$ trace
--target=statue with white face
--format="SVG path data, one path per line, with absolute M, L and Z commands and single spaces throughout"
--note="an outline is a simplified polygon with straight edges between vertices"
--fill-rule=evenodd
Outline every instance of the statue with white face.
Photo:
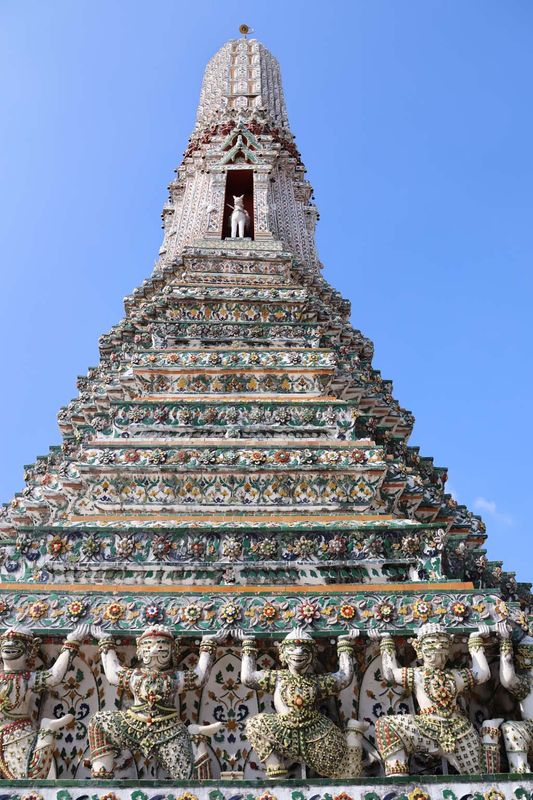
M 246 724 L 247 737 L 266 768 L 267 777 L 276 779 L 288 776 L 288 767 L 294 762 L 305 764 L 323 777 L 356 777 L 361 772 L 361 733 L 367 726 L 354 720 L 348 724 L 348 733 L 344 732 L 318 710 L 319 704 L 328 698 L 335 696 L 352 682 L 354 674 L 353 643 L 360 632 L 356 630 L 338 640 L 339 669 L 336 673 L 315 674 L 316 643 L 311 635 L 301 629 L 295 629 L 284 638 L 279 646 L 280 660 L 285 669 L 258 670 L 256 666 L 257 647 L 254 640 L 238 630 L 234 635 L 242 641 L 243 654 L 242 658 L 241 681 L 245 686 L 272 693 L 276 714 L 261 713 L 250 718 Z
M 161 671 L 168 670 L 172 664 L 174 651 L 175 640 L 165 635 L 159 635 L 155 634 L 150 636 L 143 634 L 138 640 L 137 653 L 137 657 L 140 663 L 145 667 L 154 671 Z
M 114 642 L 100 627 L 92 628 L 98 641 L 105 675 L 108 681 L 133 696 L 133 705 L 124 711 L 100 711 L 95 714 L 89 724 L 89 742 L 91 753 L 93 778 L 113 778 L 115 757 L 124 748 L 140 752 L 146 757 L 154 756 L 173 779 L 188 779 L 192 775 L 194 760 L 191 732 L 181 723 L 178 698 L 183 692 L 203 686 L 207 681 L 221 635 L 204 636 L 201 641 L 199 661 L 193 670 L 177 670 L 178 643 L 169 627 L 154 624 L 137 639 L 137 658 L 140 666 L 128 669 L 121 665 L 116 654 Z M 206 729 L 203 733 L 214 732 Z
M 427 623 L 418 630 L 414 646 L 422 666 L 399 668 L 393 637 L 389 634 L 382 635 L 376 631 L 369 631 L 370 638 L 380 642 L 380 646 L 384 679 L 415 695 L 420 710 L 419 714 L 381 716 L 376 722 L 376 742 L 384 762 L 386 775 L 409 775 L 408 757 L 416 752 L 442 756 L 462 774 L 476 774 L 490 770 L 484 767 L 484 760 L 496 745 L 493 721 L 486 721 L 482 730 L 483 742 L 470 721 L 462 712 L 457 702 L 459 695 L 490 679 L 490 670 L 484 653 L 484 638 L 489 635 L 488 626 L 482 626 L 469 637 L 469 649 L 473 664 L 470 669 L 447 669 L 453 637 L 439 624 Z
M 58 718 L 42 718 L 37 730 L 32 718 L 35 696 L 61 683 L 74 656 L 78 653 L 81 643 L 89 631 L 88 625 L 80 625 L 68 635 L 58 657 L 49 669 L 33 670 L 33 663 L 40 644 L 40 639 L 34 636 L 31 630 L 21 627 L 8 628 L 0 634 L 0 657 L 3 665 L 0 674 L 0 776 L 6 780 L 25 779 L 44 779 L 54 776 L 53 757 L 56 732 L 74 720 L 73 714 L 67 714 Z

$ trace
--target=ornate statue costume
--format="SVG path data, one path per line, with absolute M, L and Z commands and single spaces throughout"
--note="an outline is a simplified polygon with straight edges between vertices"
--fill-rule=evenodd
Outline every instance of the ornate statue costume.
M 218 637 L 203 637 L 200 647 L 200 656 L 196 669 L 181 671 L 176 670 L 177 643 L 170 629 L 164 626 L 156 625 L 147 629 L 137 640 L 137 654 L 141 665 L 137 668 L 126 668 L 120 665 L 111 639 L 99 629 L 95 630 L 99 643 L 106 680 L 133 695 L 134 704 L 124 711 L 100 711 L 95 714 L 89 724 L 89 741 L 91 753 L 93 777 L 113 777 L 114 756 L 124 748 L 140 752 L 147 757 L 154 756 L 173 779 L 186 779 L 191 777 L 194 763 L 191 735 L 180 719 L 179 707 L 176 702 L 180 694 L 188 690 L 199 688 L 207 681 L 216 650 Z
M 523 773 L 530 772 L 529 756 L 533 751 L 533 639 L 529 636 L 524 638 L 519 644 L 516 651 L 516 658 L 519 674 L 516 673 L 513 658 L 513 647 L 510 635 L 510 631 L 506 623 L 501 623 L 498 627 L 498 632 L 501 640 L 500 651 L 500 683 L 518 699 L 523 720 L 504 722 L 501 728 L 509 764 L 510 773 Z
M 288 766 L 295 761 L 306 764 L 320 775 L 327 777 L 343 777 L 356 761 L 360 767 L 360 757 L 351 752 L 345 734 L 317 708 L 321 701 L 334 696 L 351 683 L 353 675 L 352 639 L 358 632 L 349 637 L 340 637 L 338 645 L 340 671 L 330 674 L 315 674 L 312 667 L 317 647 L 312 637 L 303 630 L 295 630 L 284 639 L 280 646 L 280 659 L 288 669 L 268 670 L 256 670 L 256 648 L 253 639 L 243 638 L 243 652 L 241 680 L 244 685 L 272 693 L 277 714 L 264 713 L 251 717 L 246 724 L 246 734 L 259 757 L 266 764 L 268 777 L 284 777 Z M 351 729 L 366 727 L 354 722 Z
M 400 668 L 397 663 L 393 638 L 389 634 L 381 637 L 381 652 L 384 678 L 415 694 L 421 711 L 415 715 L 382 716 L 376 723 L 376 740 L 380 754 L 384 760 L 386 774 L 408 775 L 408 757 L 417 751 L 443 756 L 462 774 L 475 774 L 483 771 L 483 744 L 472 724 L 463 714 L 457 703 L 458 695 L 490 679 L 490 671 L 484 654 L 483 637 L 489 634 L 485 626 L 469 637 L 469 648 L 472 658 L 472 669 L 445 669 L 452 637 L 439 625 L 428 623 L 419 628 L 415 647 L 423 662 L 423 667 Z M 492 728 L 486 728 L 485 737 L 490 740 Z
M 54 769 L 52 763 L 56 732 L 74 719 L 71 713 L 55 719 L 42 719 L 38 730 L 30 716 L 35 694 L 43 693 L 49 688 L 56 686 L 62 681 L 72 658 L 78 652 L 81 642 L 88 632 L 88 626 L 81 625 L 68 636 L 56 661 L 49 669 L 34 671 L 30 670 L 40 642 L 27 628 L 9 628 L 0 635 L 0 655 L 4 667 L 0 675 L 0 774 L 3 779 L 46 779 Z

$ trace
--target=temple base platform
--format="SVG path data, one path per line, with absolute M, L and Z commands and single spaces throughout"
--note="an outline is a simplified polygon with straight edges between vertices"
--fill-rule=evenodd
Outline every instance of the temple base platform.
M 127 780 L 104 781 L 42 780 L 0 781 L 0 800 L 530 800 L 533 796 L 533 773 L 523 775 L 513 774 L 481 775 L 394 776 L 385 778 L 362 778 L 336 781 L 328 779 L 255 781 L 231 779 L 177 781 Z

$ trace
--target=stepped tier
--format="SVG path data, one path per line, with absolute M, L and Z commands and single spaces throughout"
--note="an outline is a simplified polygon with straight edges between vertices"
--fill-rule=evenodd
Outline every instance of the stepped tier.
M 270 437 L 283 433 L 290 436 L 304 435 L 315 438 L 327 434 L 334 438 L 355 438 L 371 417 L 361 412 L 356 402 L 342 401 L 331 395 L 320 397 L 307 398 L 295 393 L 287 397 L 281 393 L 257 400 L 237 393 L 224 397 L 217 393 L 216 397 L 179 396 L 171 399 L 162 395 L 149 399 L 123 401 L 111 399 L 109 395 L 94 397 L 72 405 L 59 419 L 60 430 L 67 437 L 75 436 L 87 439 L 90 435 L 107 436 L 136 436 L 150 429 L 153 435 L 207 435 L 219 433 L 222 428 L 226 434 L 229 428 L 240 436 L 248 436 L 263 430 Z
M 374 583 L 406 581 L 440 580 L 444 577 L 442 557 L 446 537 L 441 528 L 379 516 L 315 515 L 294 515 L 249 513 L 216 515 L 196 514 L 130 516 L 124 513 L 73 517 L 68 525 L 22 529 L 16 540 L 5 543 L 0 575 L 2 581 L 32 580 L 36 575 L 50 582 L 105 582 L 111 579 L 125 581 L 142 578 L 144 584 L 189 583 L 194 576 L 206 583 L 246 584 L 263 583 L 291 584 L 350 583 L 357 582 Z
M 199 401 L 193 399 L 158 402 L 142 401 L 112 404 L 110 411 L 110 428 L 99 433 L 117 439 L 127 434 L 129 438 L 148 437 L 152 438 L 189 437 L 201 436 L 208 438 L 237 433 L 240 439 L 259 436 L 277 440 L 281 437 L 319 439 L 325 438 L 350 440 L 356 438 L 355 422 L 360 416 L 357 404 L 340 401 L 332 397 L 309 399 L 292 396 L 286 399 L 273 396 L 267 400 L 230 398 L 219 398 Z
M 180 393 L 189 394 L 211 394 L 230 395 L 251 392 L 259 394 L 285 393 L 289 394 L 293 393 L 304 394 L 308 396 L 319 396 L 327 392 L 335 368 L 299 367 L 280 369 L 258 368 L 253 366 L 233 369 L 225 369 L 198 366 L 192 369 L 175 369 L 147 368 L 134 370 L 135 384 L 138 396 L 153 396 L 159 394 L 171 395 Z

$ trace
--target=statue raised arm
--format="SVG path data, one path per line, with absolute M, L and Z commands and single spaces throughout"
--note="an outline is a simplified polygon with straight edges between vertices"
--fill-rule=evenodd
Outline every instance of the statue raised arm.
M 73 658 L 78 652 L 81 644 L 89 631 L 88 625 L 80 625 L 68 635 L 57 658 L 50 668 L 34 671 L 33 662 L 41 641 L 28 629 L 21 627 L 8 628 L 0 634 L 0 654 L 3 669 L 0 673 L 0 776 L 5 779 L 47 779 L 51 768 L 56 732 L 74 720 L 72 713 L 58 718 L 42 718 L 38 728 L 31 719 L 35 695 L 61 683 Z
M 482 626 L 470 636 L 468 645 L 472 661 L 471 669 L 446 669 L 453 637 L 439 624 L 427 623 L 418 630 L 414 646 L 422 663 L 421 667 L 399 667 L 397 660 L 394 639 L 390 634 L 372 634 L 371 639 L 379 638 L 384 677 L 386 681 L 402 686 L 406 692 L 413 692 L 420 708 L 419 714 L 381 716 L 376 723 L 376 739 L 378 748 L 385 764 L 385 775 L 409 775 L 408 757 L 419 752 L 444 756 L 460 773 L 473 774 L 481 773 L 484 753 L 481 740 L 470 721 L 464 716 L 457 702 L 459 694 L 489 680 L 490 672 L 484 652 L 484 639 L 489 633 L 488 626 Z
M 243 652 L 241 678 L 245 685 L 272 694 L 276 714 L 262 713 L 249 718 L 246 724 L 246 734 L 257 754 L 266 767 L 267 778 L 279 778 L 288 775 L 288 766 L 295 761 L 308 765 L 320 775 L 327 777 L 354 777 L 361 767 L 361 744 L 354 732 L 364 729 L 365 725 L 354 721 L 349 726 L 350 740 L 348 744 L 346 734 L 317 709 L 321 701 L 334 696 L 351 683 L 354 674 L 353 657 L 353 641 L 360 633 L 356 630 L 338 640 L 339 669 L 336 673 L 316 674 L 314 667 L 317 646 L 312 636 L 302 629 L 295 629 L 284 638 L 279 646 L 280 660 L 284 669 L 257 670 L 256 663 L 257 648 L 253 639 L 239 632 L 236 637 L 242 641 Z
M 92 632 L 98 640 L 104 672 L 108 681 L 133 695 L 134 704 L 125 711 L 100 711 L 95 714 L 89 724 L 89 741 L 91 753 L 93 777 L 108 778 L 114 777 L 114 757 L 124 748 L 140 752 L 146 757 L 154 756 L 174 780 L 191 778 L 194 762 L 191 735 L 179 717 L 179 696 L 186 691 L 199 688 L 205 684 L 215 657 L 218 640 L 226 634 L 217 634 L 203 637 L 200 644 L 200 656 L 196 667 L 191 670 L 177 670 L 178 643 L 170 629 L 161 625 L 153 625 L 137 638 L 137 655 L 139 667 L 127 668 L 121 665 L 116 654 L 114 640 L 100 628 L 95 627 Z

